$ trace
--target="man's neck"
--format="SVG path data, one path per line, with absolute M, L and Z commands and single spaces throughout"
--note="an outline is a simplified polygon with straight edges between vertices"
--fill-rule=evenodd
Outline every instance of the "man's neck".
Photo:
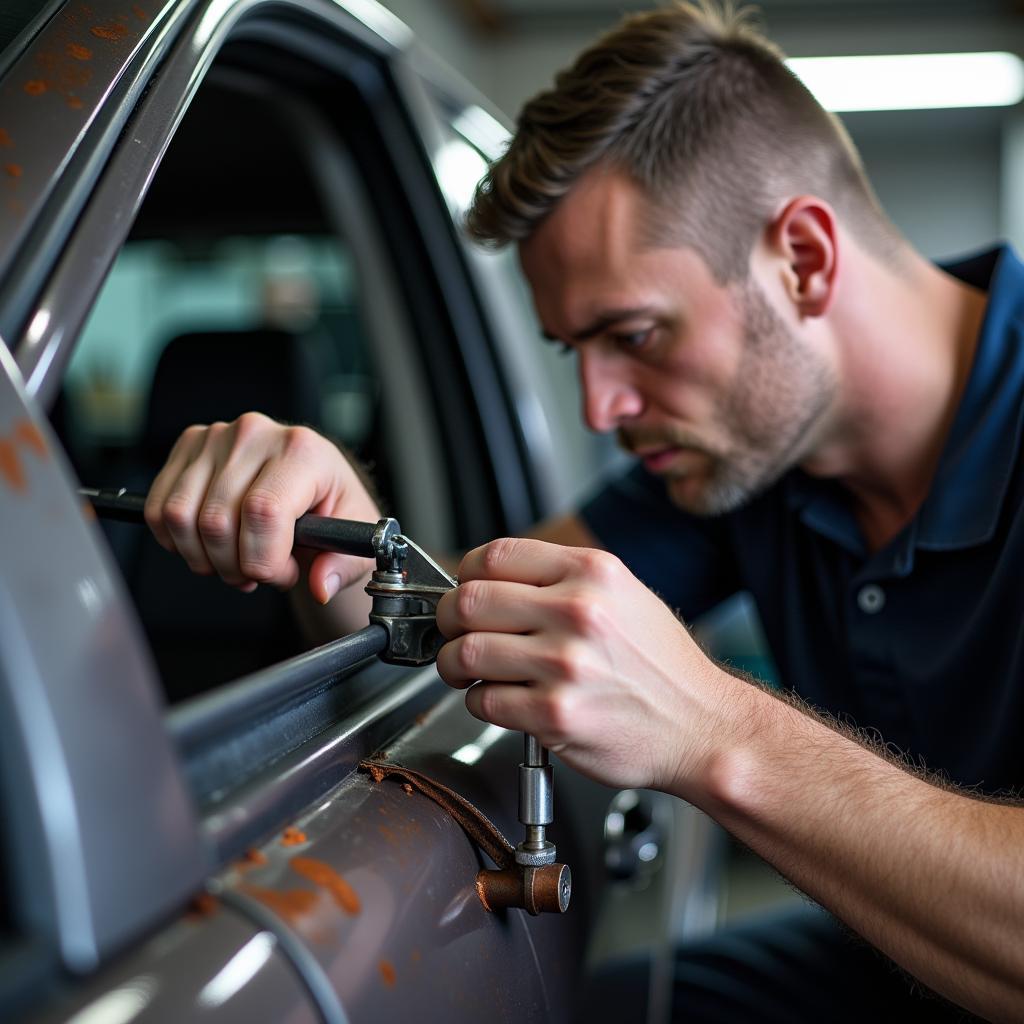
M 834 307 L 833 322 L 841 368 L 841 397 L 833 431 L 802 466 L 808 473 L 836 478 L 848 489 L 867 544 L 872 552 L 884 546 L 912 520 L 927 496 L 970 372 L 987 296 L 941 271 L 911 250 L 896 271 L 856 250 L 847 261 L 845 280 Z

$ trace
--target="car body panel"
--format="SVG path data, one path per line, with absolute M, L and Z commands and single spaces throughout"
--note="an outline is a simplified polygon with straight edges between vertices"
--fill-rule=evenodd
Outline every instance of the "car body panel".
M 407 491 L 433 516 L 455 506 L 458 529 L 436 531 L 466 544 L 565 508 L 582 459 L 568 454 L 545 378 L 510 325 L 523 317 L 492 257 L 466 252 L 439 180 L 444 124 L 431 92 L 446 91 L 455 106 L 458 82 L 429 82 L 409 31 L 368 0 L 168 0 L 163 4 L 72 0 L 41 26 L 0 76 L 0 173 L 0 338 L 0 417 L 0 809 L 18 825 L 1 840 L 0 973 L 31 953 L 41 978 L 0 1009 L 32 1007 L 40 1020 L 88 1020 L 91 1010 L 118 1007 L 137 1021 L 176 1021 L 567 1020 L 605 883 L 603 821 L 611 793 L 557 766 L 553 838 L 574 876 L 574 899 L 567 915 L 531 918 L 523 911 L 487 912 L 476 895 L 476 872 L 490 865 L 455 821 L 423 795 L 356 770 L 360 759 L 383 753 L 458 791 L 515 842 L 520 736 L 476 721 L 433 670 L 351 663 L 267 706 L 253 702 L 204 733 L 185 727 L 210 704 L 164 706 L 154 662 L 112 553 L 75 492 L 78 484 L 44 413 L 58 394 L 64 367 L 175 136 L 227 44 L 272 46 L 320 68 L 352 56 L 353 66 L 336 69 L 385 102 L 371 111 L 405 211 L 379 210 L 381 185 L 331 131 L 329 104 L 291 106 L 313 153 L 304 153 L 329 185 L 363 179 L 330 207 L 327 229 L 347 239 L 366 276 L 362 294 L 377 323 L 369 335 L 395 378 L 406 375 L 394 434 L 426 432 L 429 414 L 439 448 L 462 442 L 445 481 L 424 472 Z M 666 818 L 662 855 L 616 889 L 618 904 L 665 910 L 657 939 L 707 927 L 706 821 L 680 805 Z M 412 357 L 380 336 L 405 333 L 423 348 Z M 262 693 L 254 675 L 233 684 Z
M 97 528 L 75 496 L 71 475 L 48 425 L 28 403 L 10 354 L 0 347 L 0 523 L 0 565 L 0 638 L 3 711 L 0 720 L 6 805 L 14 810 L 20 840 L 10 855 L 19 857 L 28 882 L 13 895 L 37 930 L 57 942 L 69 968 L 88 971 L 158 915 L 166 913 L 198 886 L 205 869 L 197 819 L 161 716 L 153 667 L 117 572 L 99 541 Z
M 226 904 L 211 897 L 107 970 L 54 1001 L 50 1008 L 32 1019 L 38 1024 L 72 1020 L 130 1020 L 136 1024 L 177 1021 L 249 1024 L 260 1019 L 285 1024 L 314 1024 L 323 1018 L 310 992 L 272 933 L 260 928 Z

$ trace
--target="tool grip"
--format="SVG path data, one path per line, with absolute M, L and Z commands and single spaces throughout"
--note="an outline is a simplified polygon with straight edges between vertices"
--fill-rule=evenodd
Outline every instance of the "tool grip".
M 312 515 L 307 513 L 296 520 L 294 540 L 296 546 L 372 558 L 376 556 L 374 540 L 381 524 Z M 144 523 L 145 496 L 128 492 L 124 489 L 104 489 L 82 488 L 80 494 L 91 502 L 94 509 L 100 517 L 126 522 Z

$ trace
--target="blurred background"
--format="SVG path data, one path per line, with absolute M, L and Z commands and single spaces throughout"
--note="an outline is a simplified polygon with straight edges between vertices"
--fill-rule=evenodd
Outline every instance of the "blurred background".
M 853 111 L 840 114 L 861 152 L 882 204 L 912 242 L 932 258 L 949 257 L 1003 238 L 1024 249 L 1024 121 L 1019 98 L 1008 105 L 917 110 Z M 618 0 L 385 0 L 385 5 L 408 24 L 424 42 L 479 89 L 506 116 L 513 119 L 523 102 L 548 85 L 554 74 L 597 35 L 613 26 L 623 14 L 656 5 Z M 791 57 L 1003 51 L 1024 54 L 1024 2 L 1020 0 L 765 0 L 756 6 L 767 34 Z M 960 80 L 964 93 L 981 78 L 994 78 L 996 71 L 968 69 Z

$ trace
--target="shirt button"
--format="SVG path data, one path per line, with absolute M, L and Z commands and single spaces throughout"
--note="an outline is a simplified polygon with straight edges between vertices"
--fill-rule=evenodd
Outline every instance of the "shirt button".
M 876 584 L 867 584 L 858 591 L 856 600 L 861 611 L 867 614 L 875 614 L 882 610 L 885 604 L 885 593 L 881 587 Z

